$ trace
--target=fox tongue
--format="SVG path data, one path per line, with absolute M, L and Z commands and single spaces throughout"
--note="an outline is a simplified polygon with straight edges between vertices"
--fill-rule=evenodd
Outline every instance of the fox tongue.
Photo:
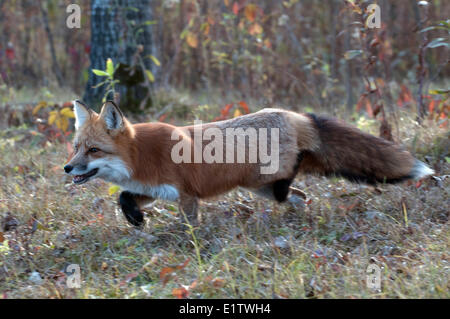
M 73 181 L 75 182 L 79 182 L 85 179 L 86 178 L 86 174 L 84 175 L 77 175 L 73 177 Z
M 98 168 L 96 168 L 85 174 L 79 175 L 75 175 L 73 178 L 73 182 L 79 184 L 83 183 L 89 179 L 91 177 L 97 174 L 98 170 Z

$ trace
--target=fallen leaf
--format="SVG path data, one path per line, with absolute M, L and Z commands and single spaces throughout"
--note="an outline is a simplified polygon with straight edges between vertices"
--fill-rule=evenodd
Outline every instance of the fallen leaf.
M 127 275 L 126 276 L 123 281 L 120 282 L 119 286 L 123 287 L 124 286 L 139 275 L 139 273 L 137 272 L 133 272 L 135 273 L 131 273 Z
M 114 195 L 116 193 L 120 190 L 120 186 L 115 185 L 111 185 L 113 186 L 110 186 L 108 192 L 110 196 Z
M 185 262 L 182 264 L 175 267 L 180 270 L 181 269 L 185 268 L 189 262 L 190 260 L 190 258 L 187 258 Z
M 173 266 L 166 267 L 161 270 L 160 275 L 160 279 L 163 283 L 164 286 L 168 281 L 170 278 L 170 276 L 169 275 L 173 273 L 177 270 L 180 270 L 186 267 L 190 260 L 190 258 L 189 257 L 186 261 L 181 264 Z
M 215 278 L 211 281 L 212 285 L 216 288 L 222 288 L 225 284 L 225 279 L 217 277 L 218 278 Z
M 178 299 L 184 299 L 188 297 L 189 293 L 189 292 L 186 288 L 182 287 L 178 288 L 174 288 L 172 291 L 172 295 Z
M 177 270 L 173 267 L 166 267 L 162 269 L 159 276 L 160 276 L 160 280 L 162 281 L 163 285 L 165 285 L 169 279 L 170 277 L 168 276 Z
M 189 290 L 192 290 L 196 288 L 198 283 L 197 280 L 194 280 L 189 287 Z
M 42 225 L 42 224 L 38 222 L 37 225 L 37 229 L 43 230 L 46 231 L 51 231 L 51 229 Z

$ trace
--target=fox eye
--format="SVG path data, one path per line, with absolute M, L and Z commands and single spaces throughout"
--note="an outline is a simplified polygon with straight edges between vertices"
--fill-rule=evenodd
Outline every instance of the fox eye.
M 95 153 L 99 151 L 99 149 L 94 147 L 95 148 L 90 148 L 89 151 L 91 153 Z

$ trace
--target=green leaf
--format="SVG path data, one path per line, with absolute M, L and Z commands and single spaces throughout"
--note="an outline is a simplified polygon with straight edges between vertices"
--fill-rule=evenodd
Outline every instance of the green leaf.
M 437 38 L 433 40 L 425 47 L 428 48 L 434 48 L 442 46 L 450 47 L 449 43 L 446 42 L 444 38 Z
M 144 29 L 142 28 L 138 28 L 135 33 L 135 37 L 137 38 L 138 37 L 140 33 L 144 32 Z
M 93 86 L 94 89 L 104 85 L 108 82 L 107 81 L 103 81 L 103 82 L 96 84 L 98 85 Z
M 108 58 L 106 64 L 106 70 L 107 74 L 111 77 L 113 77 L 114 71 L 114 66 L 113 62 L 111 58 Z
M 109 73 L 106 72 L 101 70 L 95 69 L 92 70 L 92 71 L 95 75 L 100 76 L 108 76 L 108 77 L 110 76 Z
M 146 56 L 151 59 L 154 63 L 155 65 L 160 66 L 161 64 L 159 60 L 155 57 L 156 56 L 151 55 Z
M 445 157 L 446 162 L 450 164 L 450 157 Z
M 154 82 L 155 79 L 153 73 L 149 70 L 145 70 L 146 73 L 148 78 L 151 82 Z
M 154 20 L 149 20 L 147 21 L 146 21 L 142 24 L 145 25 L 152 25 L 158 23 Z
M 443 20 L 437 21 L 438 25 L 442 25 L 448 27 L 446 28 L 450 28 L 450 19 L 446 20 Z
M 362 54 L 364 52 L 361 50 L 350 50 L 346 52 L 345 51 L 344 57 L 346 60 L 350 60 Z
M 444 95 L 450 93 L 450 90 L 448 89 L 437 89 L 433 90 L 429 90 L 429 94 L 438 95 Z
M 185 29 L 181 32 L 180 37 L 180 39 L 183 40 L 186 36 L 188 32 L 188 31 L 189 30 Z
M 127 6 L 126 9 L 131 11 L 138 12 L 139 12 L 139 9 L 135 7 L 131 6 Z
M 46 231 L 51 231 L 51 229 L 42 225 L 41 223 L 37 223 L 37 229 L 43 230 Z
M 165 207 L 170 211 L 177 212 L 177 208 L 173 205 L 170 205 L 170 204 Z
M 420 33 L 425 32 L 432 30 L 436 30 L 438 29 L 443 30 L 447 30 L 450 28 L 443 26 L 432 26 L 425 28 L 419 31 Z

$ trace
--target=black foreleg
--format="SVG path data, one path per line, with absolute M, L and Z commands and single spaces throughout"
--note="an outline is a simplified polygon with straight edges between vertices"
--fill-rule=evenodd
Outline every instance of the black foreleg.
M 142 226 L 144 222 L 144 215 L 141 211 L 138 205 L 136 198 L 138 195 L 132 193 L 125 191 L 120 194 L 119 203 L 124 214 L 126 218 L 132 225 L 137 226 Z

